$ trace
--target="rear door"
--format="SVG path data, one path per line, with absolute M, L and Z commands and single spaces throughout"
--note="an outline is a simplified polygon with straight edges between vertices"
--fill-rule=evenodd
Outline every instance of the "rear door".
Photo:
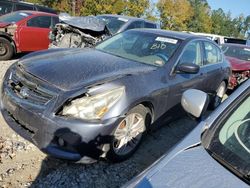
M 223 57 L 221 49 L 211 42 L 207 41 L 203 41 L 204 63 L 203 68 L 205 70 L 206 74 L 206 78 L 204 86 L 206 86 L 201 89 L 204 91 L 209 93 L 213 93 L 219 86 L 219 85 L 223 79 L 224 75 L 223 70 L 224 72 L 223 63 Z
M 19 39 L 19 47 L 21 51 L 35 51 L 39 50 L 48 49 L 49 41 L 49 40 L 48 36 L 52 26 L 52 17 L 50 16 L 43 16 L 39 15 L 41 16 L 37 16 L 30 19 L 22 26 L 20 28 L 18 31 Z

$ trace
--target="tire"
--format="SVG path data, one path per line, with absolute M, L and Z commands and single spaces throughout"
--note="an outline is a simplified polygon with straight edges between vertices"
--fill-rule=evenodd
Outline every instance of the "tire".
M 218 88 L 217 87 L 216 94 L 213 96 L 212 97 L 210 104 L 209 109 L 213 110 L 217 108 L 221 103 L 224 95 L 226 92 L 227 86 L 225 82 L 226 81 L 222 81 Z
M 7 39 L 3 38 L 0 37 L 0 60 L 7 60 L 11 59 L 14 53 L 14 51 L 13 47 L 9 41 Z
M 146 120 L 149 119 L 147 115 L 150 115 L 150 111 L 142 105 L 138 105 L 129 111 L 124 118 L 115 129 L 113 132 L 113 137 L 112 141 L 109 146 L 109 151 L 108 151 L 106 156 L 107 160 L 111 161 L 112 162 L 119 162 L 123 161 L 127 159 L 137 150 L 146 131 L 147 124 Z M 135 128 L 139 130 L 135 132 Z M 122 133 L 126 131 L 126 134 Z M 136 123 L 135 120 L 136 120 L 138 121 Z M 134 124 L 130 123 L 134 122 Z

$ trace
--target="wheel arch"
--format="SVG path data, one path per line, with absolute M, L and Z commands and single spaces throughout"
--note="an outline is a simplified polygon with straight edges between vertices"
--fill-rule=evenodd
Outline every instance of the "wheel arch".
M 15 54 L 17 51 L 16 44 L 14 40 L 13 41 L 12 37 L 2 32 L 0 32 L 0 38 L 3 38 L 9 41 L 13 47 L 14 51 Z

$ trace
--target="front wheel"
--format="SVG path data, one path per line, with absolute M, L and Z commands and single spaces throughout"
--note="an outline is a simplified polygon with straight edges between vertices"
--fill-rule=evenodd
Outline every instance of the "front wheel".
M 119 124 L 115 130 L 113 134 L 113 140 L 110 145 L 110 149 L 107 154 L 107 159 L 113 162 L 119 162 L 128 159 L 136 150 L 141 142 L 143 135 L 146 130 L 146 117 L 149 112 L 149 110 L 142 105 L 138 105 L 132 109 L 127 113 L 125 117 Z
M 221 104 L 223 97 L 226 92 L 226 88 L 227 88 L 225 81 L 221 82 L 221 83 L 216 91 L 216 95 L 212 97 L 212 99 L 210 103 L 210 109 L 214 110 L 215 109 Z
M 14 51 L 13 47 L 9 41 L 7 39 L 3 38 L 0 37 L 0 60 L 7 60 L 11 59 L 14 53 Z

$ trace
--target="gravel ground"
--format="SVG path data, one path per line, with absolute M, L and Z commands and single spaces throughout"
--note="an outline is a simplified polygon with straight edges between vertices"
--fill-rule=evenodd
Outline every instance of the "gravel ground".
M 0 187 L 82 187 L 119 187 L 125 183 L 146 168 L 178 142 L 195 127 L 196 123 L 188 118 L 183 116 L 184 117 L 170 123 L 163 123 L 163 126 L 150 132 L 145 138 L 138 151 L 128 160 L 121 163 L 113 164 L 104 161 L 100 161 L 96 163 L 87 165 L 81 164 L 76 164 L 48 157 L 37 149 L 36 147 L 14 133 L 6 124 L 1 115 L 0 118 Z M 14 61 L 2 61 L 0 69 L 0 82 L 6 70 Z

